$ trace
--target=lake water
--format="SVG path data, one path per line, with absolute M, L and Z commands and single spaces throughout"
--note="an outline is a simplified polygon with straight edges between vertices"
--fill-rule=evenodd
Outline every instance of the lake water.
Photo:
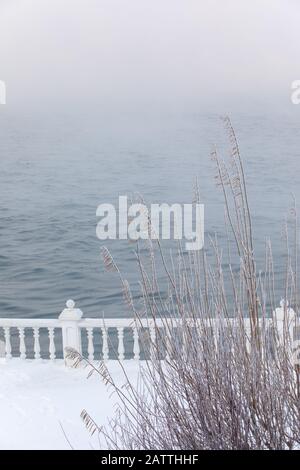
M 193 181 L 198 177 L 202 200 L 205 205 L 205 233 L 211 234 L 217 231 L 224 242 L 222 197 L 214 182 L 214 166 L 210 159 L 210 152 L 215 142 L 223 148 L 226 137 L 222 124 L 217 115 L 203 115 L 167 116 L 152 118 L 127 116 L 115 118 L 104 116 L 16 116 L 1 108 L 0 120 L 0 316 L 5 317 L 57 317 L 68 298 L 73 298 L 86 316 L 96 316 L 104 312 L 108 316 L 127 315 L 116 276 L 104 272 L 100 255 L 101 242 L 96 238 L 96 207 L 103 202 L 116 203 L 119 195 L 141 192 L 147 202 L 191 202 Z M 255 230 L 256 252 L 262 259 L 265 236 L 272 237 L 277 272 L 283 269 L 284 242 L 281 237 L 284 218 L 291 204 L 291 192 L 300 200 L 299 170 L 300 144 L 299 122 L 285 118 L 235 115 L 232 120 L 240 142 L 247 177 L 249 196 Z M 106 243 L 112 251 L 121 269 L 138 291 L 134 247 L 126 241 L 113 241 Z

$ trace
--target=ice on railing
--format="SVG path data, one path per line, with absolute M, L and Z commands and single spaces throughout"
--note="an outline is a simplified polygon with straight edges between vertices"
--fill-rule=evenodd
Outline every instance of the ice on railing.
M 151 358 L 153 354 L 157 354 L 157 349 L 152 345 L 157 345 L 159 330 L 166 340 L 164 350 L 158 352 L 160 358 L 172 359 L 175 343 L 181 334 L 182 351 L 188 351 L 188 343 L 179 319 L 166 318 L 155 322 L 148 319 L 144 319 L 137 322 L 130 318 L 84 318 L 81 310 L 76 308 L 74 300 L 68 300 L 65 308 L 57 319 L 14 319 L 0 318 L 0 357 L 4 357 L 8 360 L 18 356 L 21 360 L 30 359 L 34 360 L 47 359 L 52 361 L 64 358 L 66 348 L 74 348 L 90 360 L 105 360 L 113 359 L 126 360 L 130 359 L 139 360 Z M 290 332 L 292 341 L 296 315 L 286 302 L 281 301 L 280 307 L 276 309 L 268 320 L 270 327 L 276 322 L 280 324 L 279 332 L 287 328 Z M 222 325 L 218 319 L 206 319 L 208 327 L 212 329 L 212 341 L 216 341 L 218 335 L 222 334 Z M 245 330 L 250 332 L 250 319 L 245 319 Z M 186 318 L 185 322 L 192 322 L 197 327 L 194 319 Z
M 5 341 L 1 340 L 0 340 L 0 359 L 1 359 L 5 358 L 6 354 L 5 347 Z

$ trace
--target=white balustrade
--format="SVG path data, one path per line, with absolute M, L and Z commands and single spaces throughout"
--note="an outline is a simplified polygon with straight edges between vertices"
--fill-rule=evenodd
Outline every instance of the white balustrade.
M 22 360 L 26 359 L 26 354 L 25 337 L 25 333 L 24 328 L 20 327 L 18 328 L 19 334 L 20 344 L 19 349 L 20 347 L 20 357 Z
M 40 350 L 39 333 L 39 329 L 38 327 L 34 327 L 33 329 L 34 345 L 34 359 L 39 360 L 41 356 L 40 355 Z
M 5 348 L 6 358 L 9 359 L 12 357 L 11 351 L 12 351 L 11 347 L 10 332 L 10 328 L 8 327 L 4 327 L 5 341 Z
M 125 353 L 124 344 L 124 332 L 123 327 L 119 327 L 117 328 L 118 334 L 118 359 L 120 360 L 124 360 L 125 358 L 125 356 L 124 351 Z
M 49 343 L 49 354 L 50 360 L 54 361 L 56 353 L 55 349 L 54 336 L 54 328 L 52 327 L 48 327 Z
M 150 356 L 151 358 L 156 356 L 156 349 L 157 345 L 156 334 L 156 330 L 154 326 L 152 326 L 149 328 L 150 334 Z
M 66 355 L 66 348 L 74 348 L 81 354 L 86 355 L 91 362 L 96 357 L 105 361 L 111 359 L 110 348 L 112 335 L 117 331 L 118 344 L 117 349 L 117 358 L 122 361 L 130 358 L 141 360 L 140 341 L 140 333 L 149 331 L 150 341 L 150 359 L 156 348 L 159 333 L 160 339 L 164 337 L 166 346 L 165 357 L 172 360 L 176 331 L 183 332 L 182 344 L 183 354 L 188 354 L 189 340 L 186 336 L 185 327 L 180 319 L 173 319 L 169 318 L 153 320 L 145 319 L 135 321 L 131 318 L 82 318 L 82 311 L 76 308 L 74 301 L 69 300 L 66 307 L 57 319 L 26 319 L 0 318 L 0 332 L 4 339 L 3 345 L 6 361 L 16 356 L 23 360 L 32 357 L 36 360 L 48 358 L 53 361 L 63 356 L 67 366 Z M 279 323 L 279 331 L 283 332 L 284 327 L 288 329 L 292 338 L 296 315 L 292 308 L 287 308 L 281 301 L 281 307 L 275 310 L 272 318 L 264 319 L 268 327 Z M 197 320 L 185 318 L 184 323 L 200 329 L 208 327 L 214 332 L 218 331 L 220 324 L 218 319 L 202 319 Z M 226 327 L 236 326 L 236 319 L 226 319 Z M 245 319 L 245 331 L 250 334 L 250 319 Z M 133 337 L 133 344 L 129 352 L 129 346 L 132 342 Z M 97 345 L 102 343 L 100 352 Z M 29 337 L 33 337 L 33 341 L 28 341 Z M 247 347 L 250 348 L 250 342 L 247 341 Z M 80 334 L 85 330 L 86 336 Z M 83 337 L 87 338 L 86 344 Z M 33 346 L 29 346 L 33 342 Z
M 104 328 L 102 330 L 103 348 L 103 360 L 105 361 L 109 359 L 109 355 L 108 338 L 108 333 L 106 328 L 104 325 Z
M 173 346 L 172 337 L 172 331 L 171 326 L 168 326 L 166 329 L 165 333 L 166 337 L 166 359 L 168 360 L 172 359 L 172 344 Z
M 140 358 L 140 353 L 139 340 L 139 336 L 138 329 L 135 325 L 133 328 L 133 337 L 134 341 L 133 350 L 134 358 L 135 360 L 139 360 Z
M 88 346 L 88 357 L 89 361 L 93 361 L 94 359 L 94 353 L 93 336 L 93 328 L 87 328 Z

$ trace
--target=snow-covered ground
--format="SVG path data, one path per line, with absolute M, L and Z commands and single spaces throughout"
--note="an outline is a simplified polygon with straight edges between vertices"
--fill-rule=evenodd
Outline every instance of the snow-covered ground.
M 112 416 L 116 397 L 115 393 L 111 398 L 111 393 L 102 382 L 98 374 L 94 374 L 87 379 L 88 370 L 66 368 L 62 361 L 52 363 L 48 361 L 35 361 L 14 359 L 5 363 L 0 363 L 0 449 L 68 449 L 72 448 L 81 449 L 99 448 L 98 438 L 96 436 L 90 437 L 80 417 L 81 409 L 86 409 L 99 425 L 107 424 L 107 419 Z M 114 379 L 119 384 L 124 383 L 124 376 L 117 361 L 109 361 L 109 369 Z M 137 381 L 139 362 L 133 361 L 124 361 L 126 372 L 133 381 Z

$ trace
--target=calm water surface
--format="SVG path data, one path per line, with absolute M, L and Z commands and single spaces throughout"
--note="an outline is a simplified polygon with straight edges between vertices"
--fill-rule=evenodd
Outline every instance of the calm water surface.
M 214 182 L 214 168 L 209 156 L 213 142 L 225 149 L 225 135 L 220 121 L 216 115 L 189 115 L 177 117 L 135 118 L 128 116 L 114 120 L 109 117 L 82 117 L 58 116 L 20 117 L 0 111 L 0 316 L 5 317 L 56 317 L 64 306 L 65 300 L 72 297 L 87 316 L 98 316 L 103 310 L 107 316 L 128 315 L 123 305 L 117 278 L 104 272 L 100 256 L 101 243 L 95 236 L 97 204 L 104 202 L 116 203 L 119 195 L 140 192 L 148 202 L 190 202 L 192 198 L 192 186 L 197 175 L 205 208 L 205 230 L 207 235 L 218 231 L 222 245 L 224 238 L 222 197 Z M 300 131 L 298 122 L 281 118 L 257 116 L 233 116 L 233 123 L 238 134 L 244 161 L 255 231 L 256 251 L 263 264 L 263 246 L 266 235 L 272 237 L 277 272 L 283 269 L 284 244 L 281 237 L 283 221 L 291 204 L 291 192 L 300 201 L 299 169 L 300 145 Z M 137 290 L 136 266 L 132 245 L 128 242 L 113 241 L 108 244 L 121 268 Z

